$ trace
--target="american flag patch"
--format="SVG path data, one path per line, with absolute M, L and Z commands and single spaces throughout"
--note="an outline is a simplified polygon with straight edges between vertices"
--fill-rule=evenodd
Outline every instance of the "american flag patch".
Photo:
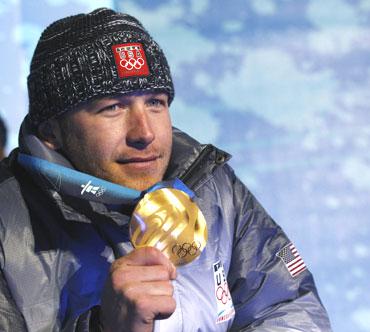
M 290 243 L 282 249 L 276 254 L 283 262 L 287 268 L 292 277 L 296 277 L 297 276 L 306 269 L 306 266 L 303 260 L 295 247 L 292 243 Z

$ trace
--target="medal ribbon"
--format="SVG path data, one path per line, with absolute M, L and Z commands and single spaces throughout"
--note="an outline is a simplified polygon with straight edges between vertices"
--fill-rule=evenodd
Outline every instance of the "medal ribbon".
M 174 188 L 185 192 L 190 198 L 194 198 L 194 193 L 178 178 L 168 181 L 163 181 L 154 185 L 144 192 L 139 191 L 101 179 L 85 173 L 38 158 L 27 154 L 19 153 L 18 158 L 18 162 L 25 168 L 33 174 L 38 175 L 46 185 L 50 186 L 58 192 L 79 198 L 109 204 L 121 204 L 125 202 L 134 202 L 140 199 L 146 192 L 150 192 L 164 188 Z

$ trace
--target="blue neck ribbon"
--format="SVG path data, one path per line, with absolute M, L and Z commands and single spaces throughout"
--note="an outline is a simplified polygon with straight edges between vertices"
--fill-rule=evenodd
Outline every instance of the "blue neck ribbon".
M 195 196 L 194 192 L 187 187 L 182 181 L 177 178 L 172 180 L 159 182 L 143 192 L 107 181 L 79 171 L 50 162 L 27 154 L 19 153 L 18 158 L 18 162 L 27 170 L 31 173 L 38 176 L 47 187 L 51 188 L 60 193 L 65 194 L 82 199 L 115 205 L 126 203 L 130 204 L 135 203 L 147 193 L 164 188 L 172 188 L 184 191 L 191 199 Z

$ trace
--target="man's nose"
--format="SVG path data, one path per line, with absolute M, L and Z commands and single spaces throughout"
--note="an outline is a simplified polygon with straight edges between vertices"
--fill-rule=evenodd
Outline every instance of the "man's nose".
M 154 140 L 155 136 L 154 132 L 152 129 L 149 116 L 146 109 L 144 105 L 138 104 L 139 105 L 134 104 L 131 108 L 129 112 L 128 126 L 128 130 L 126 138 L 126 142 L 128 146 L 133 147 L 137 149 L 144 149 Z

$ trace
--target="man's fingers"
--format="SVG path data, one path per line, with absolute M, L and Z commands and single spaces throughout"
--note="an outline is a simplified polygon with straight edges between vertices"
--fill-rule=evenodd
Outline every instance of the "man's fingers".
M 142 314 L 141 317 L 145 321 L 149 322 L 155 319 L 162 319 L 167 318 L 175 311 L 176 307 L 176 303 L 173 297 L 167 296 L 155 296 L 151 297 L 139 297 L 135 302 L 136 311 L 139 313 L 148 313 L 146 315 Z
M 169 281 L 155 281 L 153 282 L 139 283 L 135 282 L 124 284 L 123 290 L 125 297 L 130 300 L 134 301 L 142 295 L 146 296 L 163 296 L 172 297 L 174 292 L 173 284 Z
M 174 289 L 171 280 L 176 278 L 176 269 L 169 259 L 158 250 L 152 247 L 134 249 L 131 253 L 114 261 L 111 268 L 110 275 L 105 286 L 101 306 L 101 318 L 104 324 L 115 331 L 117 326 L 127 326 L 132 331 L 136 329 L 148 331 L 152 329 L 154 319 L 160 319 L 168 317 L 175 311 L 176 303 L 173 297 Z
M 111 269 L 112 278 L 115 284 L 121 284 L 127 282 L 128 280 L 132 280 L 136 282 L 140 281 L 141 282 L 159 281 L 172 280 L 170 272 L 167 267 L 162 265 L 150 266 L 135 266 L 121 265 Z
M 149 266 L 153 267 L 158 265 L 166 267 L 169 274 L 170 279 L 176 279 L 176 269 L 172 262 L 161 252 L 157 249 L 153 247 L 145 247 L 143 248 L 135 249 L 127 255 L 116 260 L 112 265 L 111 271 L 113 272 L 114 270 L 119 269 L 121 270 L 122 267 L 127 266 L 133 267 L 136 266 Z
M 164 254 L 157 249 L 153 247 L 144 247 L 133 250 L 123 258 L 126 258 L 129 262 L 130 260 L 131 265 L 168 265 L 169 260 L 167 258 Z

